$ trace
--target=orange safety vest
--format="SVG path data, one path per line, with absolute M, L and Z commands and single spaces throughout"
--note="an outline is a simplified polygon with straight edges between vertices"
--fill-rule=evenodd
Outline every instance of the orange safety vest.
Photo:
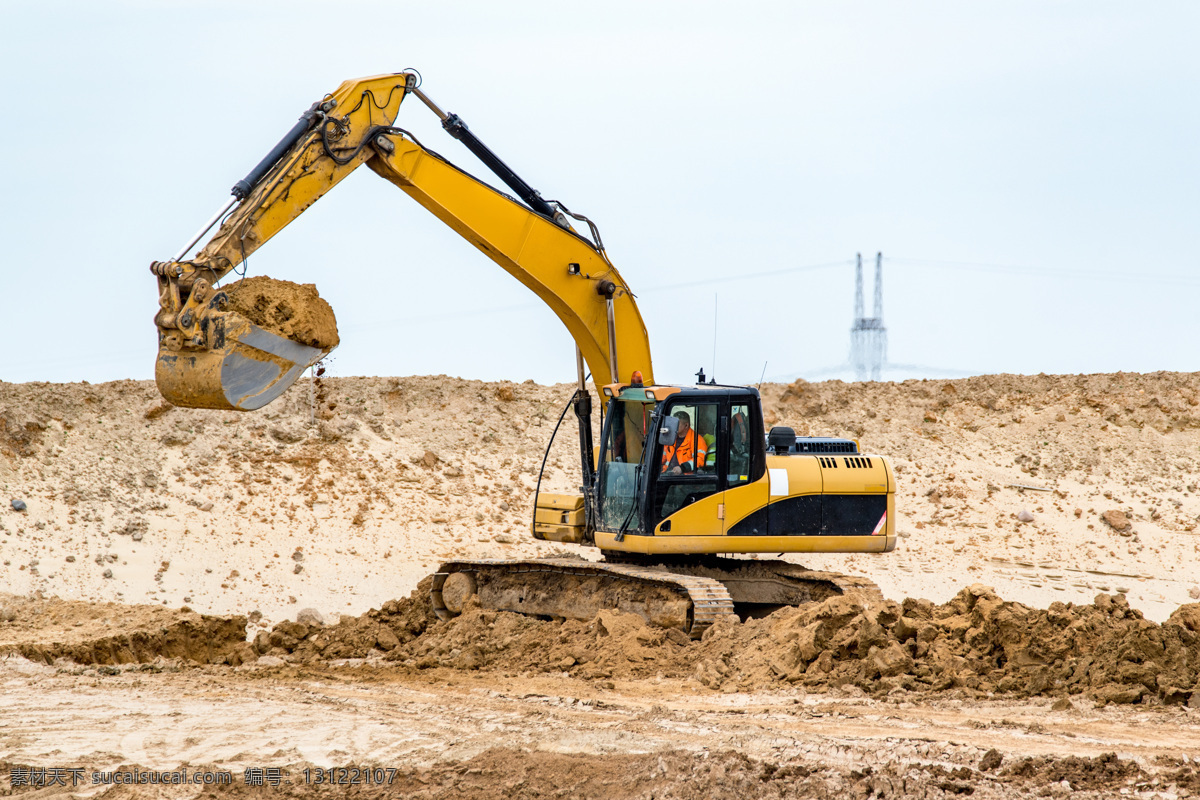
M 675 444 L 663 446 L 662 466 L 664 470 L 676 465 L 682 466 L 691 461 L 691 469 L 684 471 L 689 472 L 694 471 L 697 465 L 704 465 L 707 447 L 705 440 L 696 433 L 695 429 L 690 429 L 681 442 L 677 440 Z

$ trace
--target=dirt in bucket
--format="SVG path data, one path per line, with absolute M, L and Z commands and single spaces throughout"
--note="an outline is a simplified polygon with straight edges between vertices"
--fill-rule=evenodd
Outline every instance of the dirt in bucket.
M 320 297 L 314 284 L 299 284 L 263 276 L 257 276 L 239 281 L 225 288 L 232 309 L 247 318 L 254 324 L 298 343 L 324 350 L 336 347 L 340 342 L 334 313 L 330 305 Z

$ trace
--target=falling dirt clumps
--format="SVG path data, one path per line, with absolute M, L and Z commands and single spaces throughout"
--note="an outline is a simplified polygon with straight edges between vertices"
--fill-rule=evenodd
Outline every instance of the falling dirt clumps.
M 245 642 L 246 618 L 201 615 L 186 609 L 169 609 L 157 606 L 107 603 L 89 603 L 51 598 L 36 598 L 0 595 L 0 657 L 14 652 L 30 660 L 51 664 L 60 657 L 89 665 L 107 665 L 151 662 L 159 658 L 179 658 L 201 663 L 240 664 L 254 656 Z
M 257 275 L 234 283 L 224 289 L 229 296 L 231 308 L 259 326 L 299 343 L 320 349 L 331 349 L 340 343 L 334 312 L 330 305 L 320 297 L 314 284 L 298 284 Z
M 637 615 L 606 609 L 590 621 L 552 621 L 482 609 L 470 600 L 462 616 L 436 623 L 421 587 L 410 598 L 322 630 L 287 622 L 259 635 L 258 652 L 280 651 L 314 659 L 367 656 L 372 650 L 386 652 L 386 659 L 419 669 L 438 667 L 465 670 L 564 672 L 583 679 L 631 679 L 657 675 L 688 678 L 717 691 L 747 691 L 787 684 L 818 690 L 853 686 L 877 697 L 896 690 L 921 692 L 957 690 L 976 696 L 996 694 L 1018 697 L 1087 694 L 1097 702 L 1127 704 L 1149 699 L 1166 703 L 1200 702 L 1200 604 L 1183 605 L 1162 625 L 1146 620 L 1120 596 L 1099 595 L 1091 605 L 1055 604 L 1044 610 L 1002 600 L 989 587 L 974 585 L 943 605 L 912 599 L 867 607 L 843 597 L 779 612 L 759 620 L 718 622 L 695 642 L 679 631 L 651 626 Z

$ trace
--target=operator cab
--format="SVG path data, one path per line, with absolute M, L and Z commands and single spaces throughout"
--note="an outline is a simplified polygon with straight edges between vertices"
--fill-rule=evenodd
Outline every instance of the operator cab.
M 599 461 L 597 529 L 629 535 L 653 533 L 660 522 L 685 507 L 714 494 L 759 480 L 766 473 L 765 441 L 750 432 L 763 430 L 758 392 L 751 388 L 707 384 L 690 387 L 658 386 L 605 386 L 605 394 L 611 398 L 607 409 Z

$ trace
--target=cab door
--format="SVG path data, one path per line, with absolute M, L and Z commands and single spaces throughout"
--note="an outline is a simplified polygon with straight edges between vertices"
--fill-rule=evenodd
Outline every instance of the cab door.
M 648 529 L 655 530 L 661 521 L 682 510 L 716 494 L 723 488 L 720 471 L 722 459 L 718 440 L 723 408 L 720 397 L 711 399 L 688 397 L 678 399 L 666 406 L 664 414 L 688 420 L 689 436 L 695 437 L 690 447 L 674 448 L 656 444 L 651 466 L 655 474 L 648 493 Z M 711 525 L 703 526 L 715 531 L 721 531 L 718 513 L 714 503 Z M 676 530 L 672 529 L 659 529 L 665 533 L 703 535 L 694 530 Z M 714 457 L 708 458 L 710 450 Z
M 769 535 L 768 503 L 770 496 L 770 486 L 766 473 L 755 479 L 756 461 L 762 456 L 754 451 L 756 442 L 751 433 L 756 422 L 760 431 L 761 427 L 756 414 L 752 416 L 752 406 L 747 398 L 731 398 L 723 430 L 726 435 L 720 442 L 726 457 L 724 475 L 726 489 L 723 493 L 721 513 L 723 533 L 727 535 Z M 735 525 L 739 526 L 735 532 L 731 530 Z

